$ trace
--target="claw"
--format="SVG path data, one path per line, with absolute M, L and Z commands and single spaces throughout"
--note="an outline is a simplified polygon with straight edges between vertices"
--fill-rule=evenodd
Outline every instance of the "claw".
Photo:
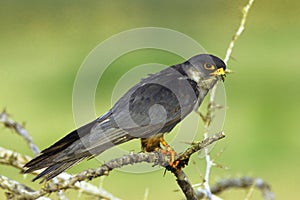
M 172 156 L 171 157 L 171 159 L 169 163 L 169 167 L 171 171 L 180 171 L 180 167 L 178 167 L 178 166 L 180 162 L 178 161 L 179 160 L 175 161 L 175 157 L 177 154 L 175 150 L 170 146 L 168 144 L 164 139 L 162 136 L 160 139 L 160 142 L 165 149 L 160 149 L 159 151 L 163 154 Z

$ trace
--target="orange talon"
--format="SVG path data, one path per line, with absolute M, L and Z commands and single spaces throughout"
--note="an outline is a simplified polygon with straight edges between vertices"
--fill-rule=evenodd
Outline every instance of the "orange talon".
M 160 137 L 160 142 L 165 149 L 160 149 L 160 152 L 166 155 L 170 155 L 171 157 L 171 161 L 169 163 L 170 166 L 177 171 L 177 170 L 181 170 L 178 167 L 179 161 L 175 161 L 175 157 L 177 154 L 175 150 L 171 147 L 168 144 L 164 139 L 163 137 Z
M 171 157 L 171 159 L 168 166 L 165 166 L 167 170 L 174 172 L 178 172 L 186 164 L 185 162 L 183 163 L 180 161 L 175 161 L 175 157 L 177 154 L 173 148 L 169 146 L 167 142 L 164 139 L 162 135 L 161 135 L 153 137 L 140 139 L 142 140 L 141 141 L 142 150 L 147 152 L 158 151 L 163 154 Z

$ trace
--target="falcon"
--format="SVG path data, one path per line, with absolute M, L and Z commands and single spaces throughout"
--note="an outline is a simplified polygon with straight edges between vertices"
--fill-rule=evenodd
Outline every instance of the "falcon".
M 221 59 L 213 55 L 207 54 L 199 54 L 182 63 L 174 65 L 154 74 L 149 75 L 131 88 L 119 99 L 109 111 L 93 121 L 71 132 L 60 140 L 44 150 L 36 157 L 30 161 L 24 166 L 26 169 L 25 174 L 39 169 L 46 168 L 31 181 L 34 181 L 43 177 L 46 182 L 69 168 L 85 159 L 91 158 L 116 145 L 135 139 L 141 139 L 142 150 L 148 152 L 160 150 L 169 151 L 171 149 L 163 137 L 165 133 L 169 132 L 182 120 L 193 111 L 197 111 L 203 100 L 213 86 L 219 81 L 225 79 L 225 73 L 226 65 Z

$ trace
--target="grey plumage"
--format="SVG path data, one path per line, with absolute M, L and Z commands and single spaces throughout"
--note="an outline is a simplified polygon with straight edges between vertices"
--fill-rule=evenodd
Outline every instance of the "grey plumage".
M 224 75 L 224 71 L 226 67 L 222 60 L 212 55 L 202 54 L 193 57 L 186 62 L 169 67 L 155 74 L 150 75 L 131 88 L 116 103 L 109 111 L 97 119 L 75 130 L 48 148 L 42 151 L 40 155 L 25 165 L 27 173 L 46 167 L 44 171 L 34 178 L 33 181 L 42 177 L 47 181 L 84 159 L 97 155 L 114 146 L 128 141 L 137 138 L 145 139 L 153 137 L 159 137 L 164 133 L 169 132 L 185 117 L 194 109 L 198 109 L 204 98 L 209 91 Z

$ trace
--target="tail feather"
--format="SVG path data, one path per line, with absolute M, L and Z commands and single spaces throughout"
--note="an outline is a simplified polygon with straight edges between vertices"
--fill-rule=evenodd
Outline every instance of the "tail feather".
M 77 163 L 84 159 L 84 158 L 81 159 L 73 161 L 59 163 L 52 165 L 51 166 L 47 168 L 42 172 L 32 179 L 32 181 L 34 181 L 42 177 L 44 177 L 44 179 L 39 183 L 41 183 L 45 180 L 47 181 L 55 177 L 59 174 L 68 169 Z
M 119 144 L 127 141 L 133 139 L 133 137 L 129 136 L 127 132 L 123 130 L 116 127 L 112 121 L 100 122 L 96 120 L 70 133 L 66 136 L 48 148 L 42 151 L 41 154 L 29 162 L 24 166 L 28 169 L 23 173 L 29 173 L 39 169 L 46 168 L 45 170 L 35 177 L 32 181 L 34 181 L 40 178 L 44 177 L 44 180 L 49 180 L 56 176 L 67 169 L 71 167 L 77 163 L 87 158 L 90 158 L 101 153 L 117 144 Z
M 79 133 L 89 133 L 92 128 L 97 122 L 97 120 L 95 120 L 73 131 L 60 140 L 55 143 L 49 147 L 43 150 L 41 153 L 46 154 L 52 154 L 58 152 L 67 147 L 71 144 L 76 141 L 80 138 Z
M 41 154 L 29 162 L 23 167 L 25 167 L 29 168 L 26 172 L 31 172 L 49 166 L 49 163 L 45 162 L 45 159 L 52 160 L 48 158 L 50 158 L 54 156 L 58 153 L 70 146 L 72 144 L 79 139 L 80 139 L 79 134 L 80 133 L 89 133 L 92 127 L 97 123 L 96 120 L 78 129 L 73 131 L 60 140 L 49 147 L 42 151 L 41 150 Z
M 40 155 L 33 159 L 23 166 L 28 169 L 23 172 L 25 173 L 29 173 L 39 169 L 46 168 L 43 172 L 36 176 L 32 181 L 34 181 L 46 175 L 46 181 L 56 176 L 60 173 L 69 168 L 78 162 L 92 155 L 88 152 L 87 152 L 79 158 L 75 158 L 60 162 L 53 161 L 59 156 L 61 156 L 61 154 L 65 149 L 69 147 L 74 143 L 80 140 L 79 134 L 88 134 L 92 128 L 97 122 L 96 120 L 78 129 L 73 131 L 57 142 L 46 149 L 42 151 Z

